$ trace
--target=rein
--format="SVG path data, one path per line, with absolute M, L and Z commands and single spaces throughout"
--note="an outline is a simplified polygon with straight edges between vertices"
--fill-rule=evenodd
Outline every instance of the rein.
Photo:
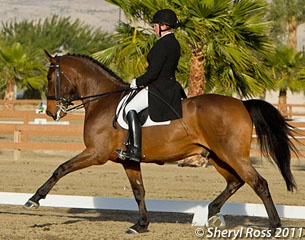
M 83 100 L 90 98 L 94 98 L 89 100 L 88 100 L 80 104 L 65 110 L 65 114 L 66 113 L 83 108 L 86 104 L 97 100 L 103 97 L 108 96 L 112 94 L 121 92 L 123 93 L 129 90 L 131 88 L 127 87 L 129 88 L 126 88 L 114 91 L 104 93 L 93 95 L 81 97 L 76 98 L 72 100 L 70 100 L 70 104 L 68 105 L 73 105 L 72 101 Z
M 54 100 L 56 101 L 56 105 L 60 110 L 66 114 L 73 111 L 83 108 L 85 105 L 89 103 L 97 100 L 103 97 L 109 96 L 109 95 L 117 93 L 122 92 L 122 95 L 127 91 L 131 89 L 128 87 L 118 90 L 88 96 L 73 98 L 75 99 L 70 99 L 64 98 L 62 92 L 60 88 L 60 84 L 61 80 L 60 75 L 61 73 L 69 83 L 74 86 L 72 82 L 60 68 L 59 62 L 60 60 L 60 56 L 56 56 L 56 64 L 50 64 L 49 68 L 55 68 L 55 83 L 54 90 L 55 96 L 47 96 L 48 101 L 49 100 Z M 75 106 L 70 108 L 67 108 L 71 105 L 74 105 L 73 101 L 89 99 L 89 98 L 93 98 Z

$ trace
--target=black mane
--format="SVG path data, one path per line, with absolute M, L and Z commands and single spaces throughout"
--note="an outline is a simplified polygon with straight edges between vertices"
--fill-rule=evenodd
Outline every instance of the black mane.
M 117 83 L 121 85 L 124 84 L 122 85 L 127 85 L 127 83 L 123 81 L 123 79 L 121 78 L 114 72 L 102 63 L 91 57 L 87 55 L 81 54 L 73 54 L 69 53 L 65 55 L 72 56 L 73 56 L 87 59 L 92 62 L 96 64 L 100 67 L 104 69 L 106 71 L 117 80 Z

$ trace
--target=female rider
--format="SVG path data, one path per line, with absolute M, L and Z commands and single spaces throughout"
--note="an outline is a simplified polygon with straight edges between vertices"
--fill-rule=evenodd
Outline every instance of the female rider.
M 128 123 L 129 133 L 129 144 L 127 144 L 125 151 L 117 150 L 116 151 L 122 159 L 127 159 L 140 162 L 141 158 L 141 126 L 137 114 L 147 107 L 150 116 L 152 120 L 158 122 L 182 118 L 182 112 L 181 99 L 186 97 L 183 89 L 180 84 L 176 81 L 175 74 L 180 56 L 180 45 L 175 37 L 174 32 L 178 25 L 177 15 L 171 9 L 162 9 L 154 14 L 152 22 L 154 25 L 154 32 L 159 39 L 150 50 L 147 57 L 148 65 L 146 71 L 143 75 L 132 80 L 129 88 L 136 89 L 141 89 L 125 107 L 126 117 Z

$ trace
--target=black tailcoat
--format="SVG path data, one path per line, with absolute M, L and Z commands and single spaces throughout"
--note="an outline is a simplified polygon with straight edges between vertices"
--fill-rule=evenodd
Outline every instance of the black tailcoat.
M 144 87 L 148 86 L 149 91 L 148 98 L 149 106 L 148 108 L 151 119 L 157 122 L 182 118 L 182 113 L 181 98 L 185 98 L 186 96 L 183 89 L 180 84 L 176 81 L 175 74 L 180 56 L 180 45 L 172 32 L 159 39 L 150 50 L 147 57 L 148 67 L 144 74 L 136 79 L 137 86 Z

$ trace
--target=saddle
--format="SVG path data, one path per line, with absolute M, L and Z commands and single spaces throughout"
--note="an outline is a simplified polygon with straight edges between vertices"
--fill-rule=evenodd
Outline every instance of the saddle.
M 116 121 L 122 128 L 127 129 L 128 129 L 128 124 L 127 124 L 125 108 L 126 104 L 132 99 L 132 92 L 124 97 L 123 97 L 119 103 L 116 109 Z M 147 108 L 143 110 L 138 114 L 140 122 L 142 127 L 156 126 L 163 125 L 168 125 L 172 122 L 170 121 L 156 122 L 151 119 L 149 113 L 148 108 Z

